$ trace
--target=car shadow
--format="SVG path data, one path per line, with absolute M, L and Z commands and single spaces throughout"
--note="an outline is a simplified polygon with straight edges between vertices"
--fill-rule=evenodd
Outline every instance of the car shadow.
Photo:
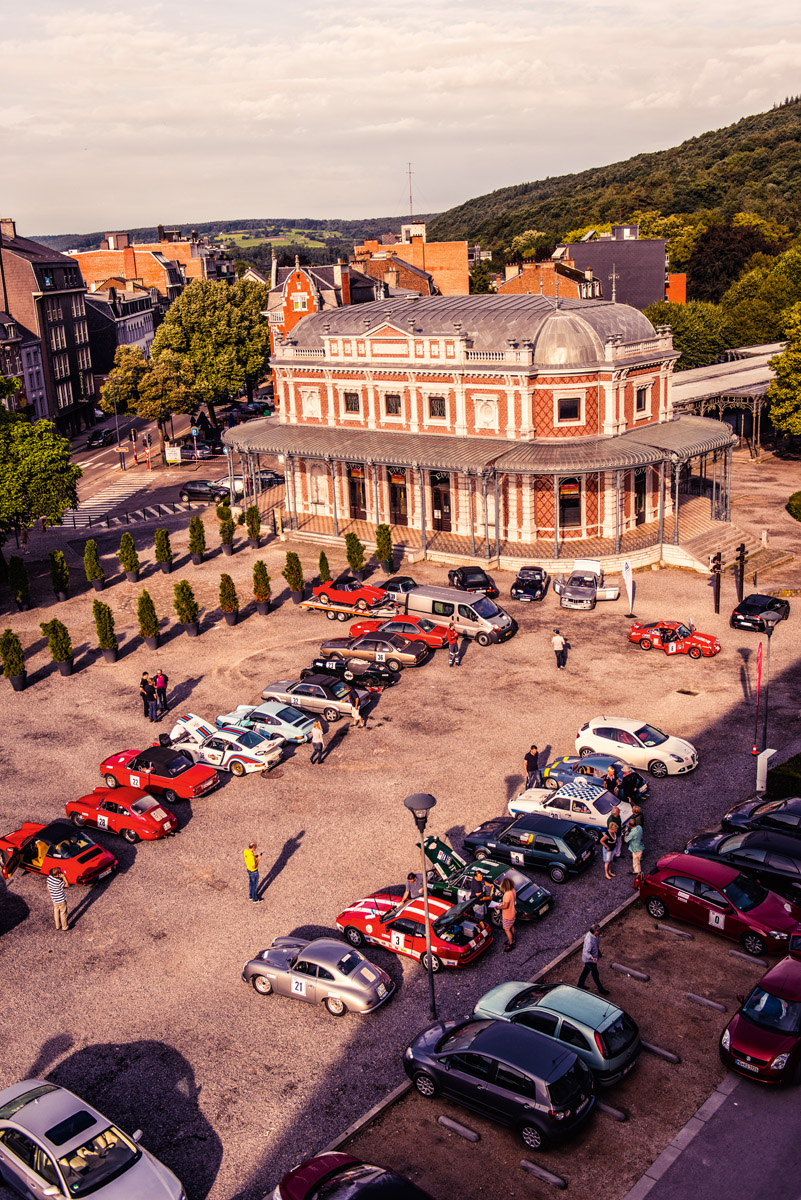
M 301 829 L 297 834 L 287 839 L 273 864 L 262 878 L 259 884 L 258 893 L 260 899 L 264 894 L 277 878 L 301 845 L 302 840 L 305 835 L 305 830 Z
M 30 914 L 29 906 L 22 896 L 10 889 L 4 880 L 0 877 L 0 935 L 7 933 L 25 920 Z
M 68 921 L 70 928 L 78 924 L 90 909 L 104 894 L 116 875 L 127 870 L 118 854 L 120 864 L 115 872 L 110 876 L 98 883 L 85 889 L 85 893 L 78 903 L 68 914 Z M 68 904 L 71 897 L 71 891 L 67 891 Z

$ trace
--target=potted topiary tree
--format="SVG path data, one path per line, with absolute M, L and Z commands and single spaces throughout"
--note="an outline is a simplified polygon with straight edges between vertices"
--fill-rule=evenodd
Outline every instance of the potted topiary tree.
M 227 514 L 220 519 L 219 530 L 223 553 L 227 556 L 233 555 L 234 524 L 230 514 L 230 509 L 228 509 Z
M 143 589 L 137 603 L 137 613 L 140 636 L 150 650 L 157 650 L 159 643 L 159 624 L 153 601 L 148 591 Z
M 376 558 L 379 563 L 387 574 L 391 574 L 393 570 L 393 550 L 390 525 L 383 523 L 376 526 Z
M 189 525 L 189 551 L 194 565 L 200 565 L 203 561 L 203 557 L 206 548 L 205 533 L 205 529 L 202 518 L 197 515 L 191 518 Z
M 138 582 L 140 563 L 132 537 L 129 532 L 124 532 L 121 538 L 120 548 L 117 555 L 128 582 Z
M 199 607 L 195 599 L 194 593 L 188 581 L 184 580 L 174 586 L 174 605 L 175 611 L 188 636 L 193 637 L 198 636 L 199 628 L 198 618 Z
M 332 577 L 327 557 L 324 551 L 321 551 L 319 556 L 318 567 L 320 583 L 328 582 L 332 581 Z
M 265 562 L 261 560 L 257 560 L 253 568 L 253 593 L 257 611 L 261 615 L 265 615 L 269 612 L 271 595 L 270 579 Z
M 20 556 L 12 555 L 9 559 L 9 585 L 18 611 L 27 611 L 30 607 L 30 586 L 28 573 L 24 561 Z
M 260 534 L 261 522 L 259 510 L 255 503 L 247 508 L 245 515 L 245 520 L 247 527 L 249 538 L 249 543 L 252 548 L 260 548 Z
M 156 563 L 161 566 L 162 573 L 171 573 L 173 557 L 168 532 L 166 529 L 159 528 L 155 532 L 155 555 Z
M 69 592 L 69 571 L 64 554 L 60 551 L 51 551 L 49 555 L 50 563 L 50 571 L 52 586 L 58 600 L 63 602 L 67 600 Z
M 220 578 L 219 595 L 220 608 L 223 612 L 226 622 L 230 627 L 237 623 L 239 611 L 239 600 L 234 583 L 230 575 L 223 573 Z
M 298 605 L 302 600 L 304 592 L 304 581 L 302 567 L 297 553 L 288 550 L 286 557 L 286 563 L 282 573 L 290 589 L 293 602 Z
M 93 615 L 98 637 L 98 643 L 106 662 L 116 662 L 118 653 L 118 642 L 114 630 L 114 618 L 110 606 L 96 599 L 93 602 Z
M 365 548 L 355 533 L 347 533 L 345 537 L 346 557 L 350 568 L 355 578 L 362 582 L 364 577 L 365 559 Z
M 105 576 L 100 563 L 99 559 L 97 543 L 93 538 L 86 542 L 84 553 L 84 566 L 87 579 L 92 585 L 97 592 L 103 590 Z
M 24 690 L 26 683 L 26 673 L 22 645 L 17 635 L 7 627 L 0 636 L 0 654 L 3 664 L 3 674 L 10 682 L 13 690 L 18 691 Z
M 47 637 L 52 658 L 57 665 L 60 672 L 63 676 L 71 675 L 73 666 L 71 638 L 66 628 L 58 619 L 54 618 L 47 622 L 41 623 L 40 628 L 43 635 Z

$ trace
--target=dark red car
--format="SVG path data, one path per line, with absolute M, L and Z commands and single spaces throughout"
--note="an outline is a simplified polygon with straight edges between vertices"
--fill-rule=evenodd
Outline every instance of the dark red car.
M 301 1163 L 286 1174 L 271 1196 L 272 1200 L 357 1200 L 361 1197 L 367 1200 L 431 1200 L 429 1195 L 391 1170 L 365 1163 L 347 1154 L 339 1152 L 327 1152 Z
M 356 580 L 348 579 L 337 582 L 325 582 L 313 588 L 313 594 L 320 603 L 345 605 L 363 610 L 380 603 L 385 597 L 384 587 L 361 583 Z
M 156 840 L 175 833 L 179 825 L 174 813 L 145 791 L 137 788 L 127 786 L 112 788 L 98 785 L 93 792 L 66 803 L 66 813 L 75 826 L 80 828 L 87 825 L 120 835 L 131 844 L 144 840 Z
M 141 751 L 127 750 L 106 759 L 100 765 L 100 772 L 109 788 L 113 789 L 122 786 L 163 794 L 166 802 L 170 805 L 180 799 L 188 800 L 207 793 L 219 785 L 219 775 L 213 767 L 197 764 L 186 754 L 174 748 L 157 745 Z
M 77 830 L 66 821 L 43 824 L 27 822 L 19 829 L 0 838 L 0 859 L 4 878 L 8 879 L 18 867 L 31 873 L 47 876 L 53 867 L 61 868 L 69 884 L 93 884 L 110 874 L 119 864 L 115 856 L 95 843 L 86 833 Z
M 351 638 L 374 632 L 397 633 L 411 641 L 419 641 L 433 649 L 442 648 L 447 645 L 447 627 L 435 623 L 424 617 L 404 615 L 387 619 L 371 620 L 360 620 L 351 624 L 349 631 Z
M 649 914 L 657 920 L 663 920 L 669 915 L 741 943 L 744 950 L 751 955 L 780 954 L 788 949 L 790 937 L 800 931 L 801 908 L 783 899 L 734 867 L 680 853 L 662 856 L 652 872 L 638 878 L 637 884 Z
M 635 621 L 630 630 L 628 637 L 629 642 L 639 645 L 642 650 L 661 649 L 668 655 L 688 654 L 690 658 L 712 657 L 718 654 L 721 648 L 719 641 L 714 635 L 699 633 L 693 625 L 677 621 L 667 621 L 663 620 L 645 624 Z
M 720 1044 L 721 1059 L 728 1068 L 746 1077 L 770 1084 L 801 1083 L 801 961 L 789 955 L 772 967 L 752 990 L 724 1030 Z

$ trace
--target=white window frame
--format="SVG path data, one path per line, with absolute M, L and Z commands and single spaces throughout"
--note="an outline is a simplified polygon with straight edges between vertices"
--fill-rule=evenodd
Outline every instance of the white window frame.
M 363 393 L 361 388 L 352 384 L 337 385 L 336 389 L 337 395 L 337 405 L 338 419 L 350 422 L 363 423 L 366 418 L 368 399 Z M 345 406 L 345 393 L 354 392 L 359 395 L 360 407 L 360 412 L 347 412 Z
M 423 390 L 423 426 L 446 427 L 450 424 L 450 409 L 448 393 L 445 389 L 428 388 Z M 431 417 L 430 404 L 432 398 L 442 398 L 445 402 L 445 417 Z
M 360 390 L 353 388 L 345 388 L 341 390 L 341 409 L 343 418 L 360 420 L 363 416 L 362 406 L 363 402 Z M 347 396 L 355 396 L 359 407 L 354 411 L 347 408 Z
M 308 312 L 308 297 L 305 291 L 291 294 L 293 308 L 293 312 Z
M 651 419 L 653 406 L 653 400 L 654 378 L 636 379 L 633 382 L 634 386 L 633 413 L 634 423 Z M 637 411 L 637 392 L 642 389 L 646 391 L 646 399 L 645 408 L 641 411 Z
M 405 423 L 405 400 L 403 386 L 396 388 L 381 388 L 379 393 L 380 399 L 380 421 L 398 424 Z M 389 414 L 386 409 L 386 400 L 388 396 L 400 396 L 400 412 L 396 414 Z
M 586 422 L 586 389 L 565 388 L 554 392 L 553 401 L 553 425 L 554 429 L 583 426 Z M 577 419 L 559 420 L 559 407 L 560 401 L 579 400 L 579 415 Z

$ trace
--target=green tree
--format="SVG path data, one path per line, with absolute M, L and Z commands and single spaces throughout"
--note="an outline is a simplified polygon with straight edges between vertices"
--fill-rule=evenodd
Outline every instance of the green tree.
M 17 377 L 0 375 L 0 401 L 10 400 L 17 392 L 20 386 L 20 381 Z
M 801 300 L 801 247 L 792 247 L 780 255 L 758 261 L 727 290 L 721 300 L 721 307 L 726 313 L 731 338 L 730 345 L 738 346 L 768 343 L 782 339 L 786 311 Z
M 258 541 L 260 534 L 261 524 L 261 520 L 258 506 L 254 504 L 248 507 L 244 514 L 249 537 L 254 541 Z
M 149 371 L 149 363 L 142 349 L 137 346 L 119 346 L 115 353 L 112 369 L 100 392 L 100 406 L 104 412 L 122 414 L 129 412 L 137 412 L 142 381 Z
M 470 294 L 486 294 L 494 292 L 495 288 L 493 282 L 491 265 L 487 262 L 479 262 L 474 265 L 470 272 L 469 281 Z
M 202 518 L 198 515 L 194 515 L 190 520 L 189 527 L 189 554 L 202 556 L 206 550 L 205 529 Z
M 198 621 L 199 608 L 190 584 L 185 579 L 174 585 L 174 608 L 179 621 L 183 625 L 193 624 Z
M 122 534 L 121 538 L 120 547 L 117 556 L 120 562 L 122 569 L 127 573 L 133 573 L 139 570 L 140 564 L 133 539 L 130 533 L 126 531 Z
M 115 623 L 112 611 L 108 604 L 95 599 L 93 603 L 93 616 L 98 637 L 98 644 L 101 649 L 118 650 L 118 642 L 114 630 Z
M 226 573 L 222 573 L 220 578 L 219 593 L 219 602 L 221 610 L 228 613 L 239 612 L 239 600 L 234 583 L 231 576 Z
M 13 414 L 0 407 L 0 535 L 3 539 L 12 532 L 26 544 L 29 531 L 41 518 L 47 526 L 59 523 L 64 512 L 78 504 L 77 483 L 82 474 L 82 469 L 70 461 L 71 449 L 68 439 L 59 436 L 51 422 L 43 420 L 30 424 L 19 414 Z
M 219 532 L 222 545 L 232 545 L 233 543 L 235 530 L 233 521 L 230 514 L 230 509 L 226 509 L 226 515 L 219 522 Z
M 63 552 L 55 550 L 49 552 L 51 584 L 55 593 L 61 593 L 68 594 L 70 581 L 68 566 Z
M 159 623 L 153 601 L 148 591 L 143 589 L 137 601 L 137 614 L 140 638 L 157 637 L 159 631 Z
M 6 628 L 0 636 L 0 654 L 3 664 L 3 675 L 7 678 L 18 677 L 25 674 L 24 655 L 20 639 L 10 628 Z
M 775 428 L 784 434 L 801 435 L 801 303 L 797 303 L 785 314 L 784 329 L 787 345 L 782 353 L 770 360 L 775 373 L 775 378 L 768 387 L 767 396 L 770 403 L 770 417 Z
M 30 602 L 30 583 L 27 568 L 23 559 L 19 556 L 11 555 L 8 564 L 9 586 L 17 607 L 21 610 L 28 606 Z
M 390 525 L 383 523 L 376 526 L 376 560 L 388 570 L 390 570 L 393 562 L 393 550 Z
M 365 547 L 356 534 L 352 532 L 345 534 L 345 541 L 346 557 L 351 570 L 355 572 L 363 571 L 365 564 Z
M 299 557 L 296 552 L 288 551 L 286 555 L 286 563 L 281 573 L 292 592 L 302 592 L 304 588 L 304 580 L 302 567 Z
M 645 314 L 654 325 L 667 324 L 672 327 L 674 348 L 681 354 L 675 369 L 679 371 L 714 363 L 731 344 L 726 314 L 721 306 L 699 301 L 692 301 L 684 305 L 659 302 L 646 309 Z
M 84 556 L 84 565 L 87 581 L 91 583 L 96 580 L 104 580 L 105 576 L 99 558 L 97 543 L 95 539 L 89 539 L 85 545 Z
M 172 563 L 173 559 L 168 530 L 159 527 L 155 532 L 154 544 L 155 548 L 155 560 L 157 564 L 166 563 Z
M 694 300 L 718 302 L 731 284 L 737 279 L 748 262 L 755 254 L 769 250 L 771 245 L 759 230 L 747 225 L 736 226 L 730 223 L 713 225 L 698 237 L 687 266 L 688 278 L 688 292 Z
M 191 413 L 197 406 L 198 398 L 194 383 L 191 364 L 184 358 L 166 350 L 157 360 L 151 359 L 148 371 L 141 380 L 136 407 L 137 415 L 142 419 L 156 422 L 160 438 L 160 453 L 163 453 L 166 422 L 172 414 Z
M 271 597 L 270 577 L 264 560 L 258 560 L 254 563 L 253 570 L 253 593 L 255 601 L 259 603 L 266 603 Z
M 71 639 L 67 629 L 58 619 L 54 618 L 47 622 L 41 623 L 40 628 L 43 635 L 48 638 L 49 647 L 53 661 L 57 663 L 69 661 L 73 653 Z
M 333 581 L 327 557 L 325 551 L 321 550 L 319 555 L 318 564 L 318 568 L 319 578 L 321 583 Z

